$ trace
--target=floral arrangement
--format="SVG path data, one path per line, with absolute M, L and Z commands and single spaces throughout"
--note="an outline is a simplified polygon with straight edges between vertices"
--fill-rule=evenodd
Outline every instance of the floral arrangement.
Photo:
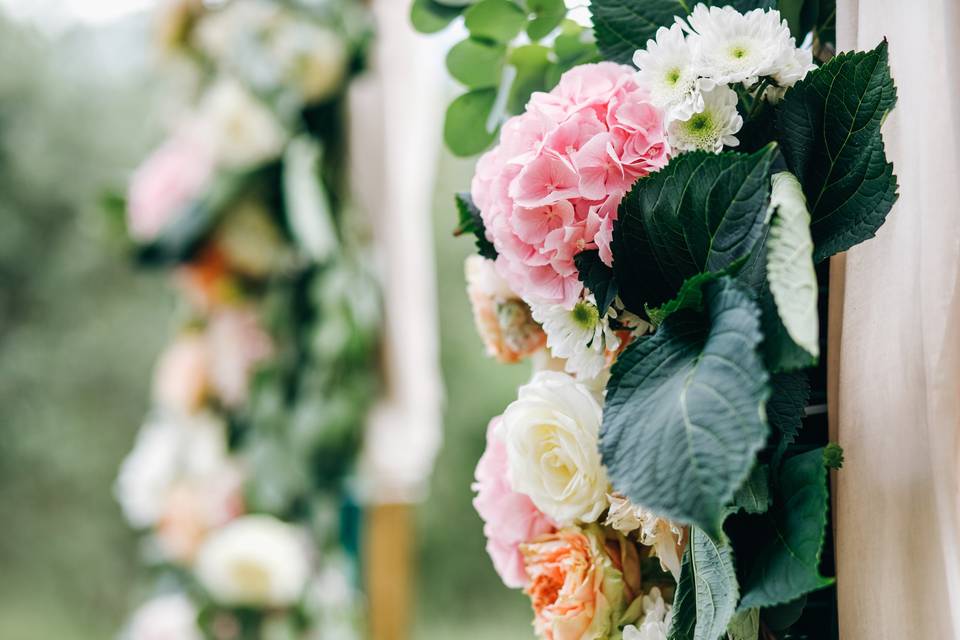
M 446 142 L 459 156 L 481 152 L 469 193 L 458 194 L 459 233 L 474 235 L 479 253 L 466 261 L 467 289 L 487 353 L 505 362 L 533 360 L 534 375 L 487 431 L 487 447 L 476 469 L 475 506 L 484 524 L 488 552 L 506 587 L 523 589 L 532 602 L 536 636 L 550 640 L 741 640 L 830 637 L 835 609 L 818 595 L 834 581 L 823 574 L 829 510 L 828 470 L 841 467 L 842 451 L 822 434 L 801 432 L 822 409 L 810 405 L 811 382 L 822 378 L 821 294 L 828 258 L 874 236 L 897 198 L 897 184 L 879 128 L 897 100 L 883 41 L 873 51 L 833 54 L 833 2 L 793 0 L 738 0 L 721 7 L 670 0 L 594 0 L 589 7 L 592 29 L 570 21 L 563 3 L 544 0 L 415 1 L 410 16 L 420 31 L 434 32 L 462 15 L 469 36 L 450 50 L 446 66 L 468 90 L 447 108 Z
M 363 69 L 369 22 L 363 5 L 346 0 L 318 4 L 256 0 L 202 3 L 197 0 L 174 0 L 162 8 L 159 33 L 165 54 L 184 72 L 193 97 L 175 115 L 168 139 L 134 172 L 122 211 L 140 263 L 170 269 L 178 296 L 176 331 L 155 369 L 151 411 L 120 471 L 115 492 L 131 525 L 144 534 L 144 557 L 157 576 L 155 594 L 133 616 L 124 635 L 130 639 L 360 638 L 363 615 L 357 555 L 360 510 L 352 473 L 367 410 L 378 389 L 376 357 L 380 319 L 377 286 L 365 267 L 367 236 L 362 218 L 352 208 L 345 179 L 345 93 L 350 77 Z

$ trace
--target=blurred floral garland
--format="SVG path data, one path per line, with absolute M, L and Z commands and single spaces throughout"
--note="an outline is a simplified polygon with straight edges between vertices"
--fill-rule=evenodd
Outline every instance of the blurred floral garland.
M 376 284 L 364 266 L 367 235 L 348 198 L 345 177 L 345 94 L 351 76 L 362 70 L 370 31 L 369 18 L 361 3 L 348 0 L 314 2 L 174 0 L 162 8 L 158 30 L 165 53 L 189 72 L 196 96 L 177 119 L 168 139 L 136 169 L 125 201 L 126 227 L 141 263 L 171 269 L 180 300 L 176 335 L 155 368 L 152 410 L 120 472 L 115 490 L 130 524 L 144 533 L 145 557 L 157 575 L 156 594 L 135 613 L 124 634 L 131 639 L 350 638 L 359 637 L 363 606 L 359 590 L 357 551 L 359 510 L 353 497 L 352 471 L 361 442 L 365 413 L 378 389 L 375 361 L 381 312 Z

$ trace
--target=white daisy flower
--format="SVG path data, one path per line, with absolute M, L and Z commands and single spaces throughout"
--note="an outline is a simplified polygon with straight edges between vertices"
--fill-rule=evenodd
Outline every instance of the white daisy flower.
M 782 20 L 778 10 L 766 11 L 758 9 L 742 14 L 730 7 L 708 7 L 699 3 L 687 19 L 689 26 L 678 23 L 691 33 L 687 38 L 696 53 L 696 66 L 701 76 L 713 79 L 718 84 L 743 82 L 749 86 L 763 76 L 774 76 L 789 62 L 787 55 L 796 49 L 795 40 L 790 34 L 787 22 Z
M 768 86 L 764 93 L 764 99 L 774 104 L 778 103 L 783 97 L 787 89 L 791 87 L 806 76 L 812 70 L 817 68 L 813 62 L 812 51 L 808 48 L 799 48 L 785 53 L 778 70 L 771 77 L 776 86 Z
M 633 61 L 638 70 L 636 75 L 638 84 L 650 90 L 650 99 L 653 104 L 664 111 L 668 120 L 677 119 L 685 120 L 694 113 L 703 109 L 703 100 L 699 92 L 712 88 L 713 82 L 699 78 L 694 63 L 694 52 L 685 38 L 682 27 L 677 23 L 670 28 L 661 27 L 656 31 L 656 39 L 648 40 L 646 48 L 635 52 Z
M 735 135 L 742 128 L 743 120 L 737 110 L 738 97 L 735 91 L 726 86 L 718 86 L 702 94 L 704 102 L 703 110 L 694 114 L 687 120 L 675 120 L 668 125 L 668 136 L 671 147 L 677 151 L 703 150 L 718 153 L 725 146 L 737 146 L 739 142 Z
M 608 316 L 601 317 L 593 296 L 589 295 L 585 298 L 580 300 L 570 309 L 565 309 L 562 305 L 533 303 L 531 307 L 533 318 L 542 325 L 547 337 L 547 345 L 554 357 L 566 360 L 565 369 L 568 373 L 575 374 L 579 381 L 596 378 L 607 365 L 607 352 L 616 350 L 620 345 L 620 340 L 610 327 Z
M 637 625 L 628 625 L 623 630 L 623 640 L 666 640 L 668 631 L 672 620 L 672 606 L 666 603 L 659 588 L 653 587 L 648 594 L 644 595 L 642 600 L 643 610 L 643 616 Z

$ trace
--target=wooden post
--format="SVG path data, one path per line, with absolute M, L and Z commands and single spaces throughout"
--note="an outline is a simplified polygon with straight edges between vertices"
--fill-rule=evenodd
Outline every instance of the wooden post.
M 413 601 L 412 593 L 413 571 L 412 555 L 413 539 L 413 507 L 406 504 L 386 504 L 371 506 L 368 511 L 364 545 L 364 569 L 367 588 L 369 633 L 372 640 L 406 640 L 410 637 Z

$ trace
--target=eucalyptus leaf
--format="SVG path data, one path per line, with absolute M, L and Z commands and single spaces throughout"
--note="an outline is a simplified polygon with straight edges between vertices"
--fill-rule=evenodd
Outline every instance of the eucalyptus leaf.
M 788 166 L 803 186 L 812 218 L 811 230 L 815 246 L 814 258 L 817 262 L 874 236 L 897 199 L 897 183 L 892 164 L 887 162 L 880 126 L 896 101 L 896 90 L 889 72 L 887 44 L 885 40 L 872 51 L 840 54 L 809 74 L 788 91 L 776 114 L 776 126 Z
M 527 16 L 517 3 L 507 0 L 482 0 L 468 8 L 464 14 L 465 26 L 473 37 L 501 43 L 508 43 L 523 30 L 527 23 Z
M 781 321 L 793 342 L 804 349 L 814 359 L 819 357 L 818 283 L 813 260 L 813 243 L 810 234 L 810 219 L 801 185 L 794 175 L 788 172 L 780 172 L 772 177 L 770 209 L 773 214 L 767 251 L 767 262 L 766 269 L 770 291 L 775 301 Z
M 691 531 L 691 539 L 685 552 L 672 612 L 673 621 L 668 634 L 668 640 L 716 640 L 724 635 L 735 612 L 738 595 L 738 589 L 731 548 L 727 542 L 717 543 L 703 531 L 695 527 Z
M 620 296 L 627 308 L 639 314 L 646 306 L 655 307 L 673 298 L 685 280 L 699 273 L 724 270 L 750 255 L 764 234 L 770 187 L 769 176 L 771 165 L 778 153 L 776 145 L 769 145 L 754 154 L 690 152 L 674 158 L 661 171 L 640 179 L 621 204 L 613 236 L 614 269 L 621 287 Z
M 487 148 L 496 137 L 498 128 L 488 129 L 490 117 L 497 95 L 496 89 L 489 88 L 472 90 L 456 98 L 448 107 L 444 124 L 444 140 L 451 151 L 457 156 L 469 156 L 479 153 Z
M 478 88 L 495 87 L 499 83 L 506 55 L 506 45 L 484 42 L 471 38 L 467 38 L 454 45 L 447 54 L 446 61 L 446 66 L 452 77 L 469 88 L 473 89 Z
M 785 604 L 817 589 L 832 585 L 833 579 L 821 576 L 819 571 L 820 557 L 825 537 L 829 499 L 823 448 L 810 451 L 787 459 L 781 467 L 773 509 L 765 520 L 769 531 L 761 537 L 767 541 L 747 559 L 741 554 L 745 578 L 742 583 L 743 596 L 740 605 L 740 610 Z
M 410 11 L 411 23 L 417 31 L 428 34 L 439 32 L 445 28 L 462 13 L 462 7 L 448 6 L 439 3 L 434 0 L 413 0 Z
M 682 312 L 669 316 L 653 335 L 636 340 L 620 356 L 612 369 L 603 417 L 600 448 L 614 488 L 633 501 L 674 520 L 697 525 L 716 538 L 721 535 L 720 529 L 725 509 L 752 469 L 757 452 L 763 447 L 767 434 L 764 405 L 768 395 L 767 374 L 756 348 L 760 342 L 759 313 L 750 295 L 742 290 L 728 277 L 706 284 L 704 313 Z
M 553 64 L 550 59 L 551 50 L 547 47 L 537 44 L 529 44 L 514 48 L 509 55 L 508 62 L 517 71 L 508 93 L 507 108 L 511 113 L 518 114 L 523 112 L 531 94 L 537 91 L 547 91 L 552 88 L 549 84 L 549 71 Z
M 564 0 L 526 0 L 527 7 L 534 15 L 527 26 L 527 35 L 533 40 L 539 40 L 545 37 L 561 24 L 568 12 Z

